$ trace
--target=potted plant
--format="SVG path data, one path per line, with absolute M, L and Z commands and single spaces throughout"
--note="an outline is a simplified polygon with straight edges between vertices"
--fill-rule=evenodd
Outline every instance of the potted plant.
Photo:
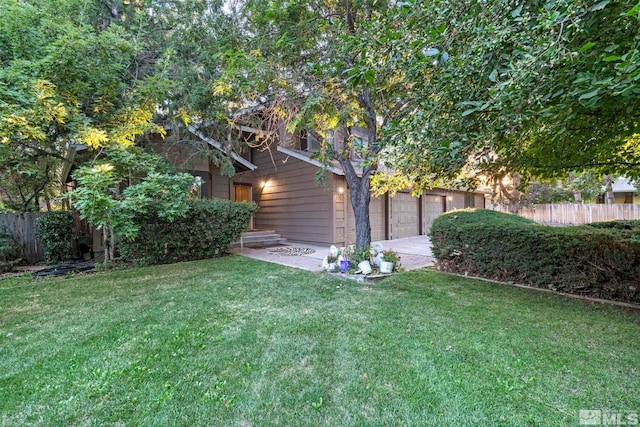
M 368 274 L 372 272 L 370 261 L 371 255 L 371 246 L 367 246 L 357 249 L 354 253 L 353 258 L 359 270 L 364 274 Z
M 399 262 L 400 258 L 397 253 L 392 250 L 384 250 L 382 253 L 382 258 L 380 264 L 380 273 L 391 273 L 394 269 L 397 263 Z
M 330 253 L 326 258 L 326 270 L 330 272 L 334 272 L 339 269 L 338 268 L 338 256 Z
M 339 258 L 340 271 L 341 273 L 345 273 L 349 270 L 351 263 L 351 259 L 352 249 L 350 246 L 346 246 L 341 252 Z

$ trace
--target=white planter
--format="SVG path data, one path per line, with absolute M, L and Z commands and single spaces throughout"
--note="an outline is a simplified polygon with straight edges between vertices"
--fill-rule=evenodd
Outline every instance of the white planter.
M 334 272 L 338 270 L 338 264 L 336 263 L 328 263 L 327 266 L 326 270 L 330 272 Z
M 381 261 L 380 266 L 380 272 L 383 273 L 391 273 L 393 270 L 394 264 L 393 262 Z
M 369 261 L 367 260 L 363 261 L 361 261 L 358 265 L 358 267 L 362 273 L 363 274 L 368 274 L 372 272 L 372 269 Z

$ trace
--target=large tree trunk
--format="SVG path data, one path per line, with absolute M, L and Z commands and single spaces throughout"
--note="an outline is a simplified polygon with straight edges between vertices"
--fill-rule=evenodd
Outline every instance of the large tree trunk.
M 605 185 L 605 204 L 614 204 L 615 202 L 615 197 L 613 192 L 612 183 L 612 179 L 610 175 L 605 175 L 603 179 L 604 179 Z
M 350 188 L 350 199 L 355 218 L 356 240 L 356 247 L 359 248 L 370 246 L 371 242 L 370 212 L 369 210 L 371 197 L 370 194 L 370 184 L 368 179 L 359 178 L 354 183 L 347 181 Z
M 575 177 L 571 171 L 568 175 L 568 180 L 574 196 L 574 203 L 578 204 L 582 204 L 583 201 L 581 192 L 575 185 Z
M 371 197 L 370 188 L 370 177 L 375 168 L 375 165 L 369 165 L 364 167 L 361 176 L 358 176 L 350 159 L 343 156 L 337 158 L 344 171 L 350 193 L 350 201 L 354 212 L 356 232 L 356 248 L 360 249 L 371 245 L 371 236 L 370 215 L 369 210 Z
M 512 179 L 513 185 L 513 189 L 510 193 L 503 183 L 501 178 L 498 182 L 502 193 L 509 201 L 509 212 L 516 214 L 519 212 L 521 194 L 519 190 L 521 176 L 517 173 L 514 173 Z

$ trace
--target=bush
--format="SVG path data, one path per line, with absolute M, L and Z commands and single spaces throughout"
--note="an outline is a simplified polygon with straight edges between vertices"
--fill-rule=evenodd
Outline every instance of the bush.
M 14 266 L 20 262 L 18 255 L 17 246 L 12 236 L 7 233 L 6 229 L 0 227 L 0 273 L 8 272 L 12 270 Z
M 612 230 L 620 234 L 624 237 L 630 238 L 632 242 L 640 244 L 640 220 L 620 220 L 616 221 L 610 221 L 594 223 L 588 224 L 589 227 Z
M 53 211 L 45 213 L 42 217 L 37 219 L 37 225 L 36 236 L 40 242 L 43 248 L 43 253 L 45 261 L 49 263 L 57 263 L 72 260 L 72 248 L 71 243 L 75 227 L 75 223 L 71 212 L 67 211 Z
M 640 303 L 640 246 L 631 233 L 623 233 L 613 227 L 588 226 L 556 227 L 543 226 L 521 217 L 488 210 L 465 210 L 448 212 L 434 221 L 430 234 L 433 245 L 433 252 L 440 268 L 445 271 L 474 275 L 502 281 L 514 282 L 571 293 L 595 297 Z
M 221 255 L 228 247 L 247 227 L 251 217 L 257 209 L 256 204 L 243 202 L 233 202 L 217 199 L 211 200 L 195 200 L 189 201 L 189 208 L 186 216 L 172 221 L 165 218 L 159 218 L 157 214 L 153 213 L 135 218 L 136 223 L 140 226 L 140 231 L 133 241 L 120 241 L 120 254 L 126 261 L 138 264 L 151 265 L 210 258 Z

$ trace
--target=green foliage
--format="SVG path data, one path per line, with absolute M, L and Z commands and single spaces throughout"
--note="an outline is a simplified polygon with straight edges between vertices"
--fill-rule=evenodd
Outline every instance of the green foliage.
M 588 224 L 589 227 L 599 228 L 606 229 L 611 229 L 627 231 L 640 232 L 640 220 L 618 220 L 616 221 L 608 221 L 592 223 Z
M 174 219 L 160 213 L 159 209 L 152 209 L 146 214 L 134 215 L 134 222 L 139 231 L 134 239 L 121 242 L 120 251 L 122 258 L 130 262 L 149 265 L 208 258 L 222 255 L 230 243 L 246 230 L 251 217 L 258 207 L 254 203 L 234 202 L 217 199 L 211 200 L 190 200 L 185 215 Z
M 352 265 L 356 267 L 359 262 L 364 261 L 370 261 L 371 257 L 371 246 L 365 246 L 358 248 L 354 248 L 351 254 Z
M 640 275 L 640 245 L 628 235 L 593 226 L 568 227 L 546 227 L 517 216 L 486 210 L 450 211 L 434 221 L 430 234 L 433 245 L 433 252 L 442 270 L 478 276 L 595 297 L 634 302 L 640 302 L 640 289 L 637 285 Z
M 42 217 L 37 219 L 37 223 L 36 235 L 43 248 L 43 253 L 45 261 L 49 263 L 57 263 L 72 260 L 72 248 L 71 244 L 75 228 L 75 224 L 72 213 L 68 211 L 52 211 L 44 213 Z
M 8 234 L 5 228 L 0 228 L 0 273 L 11 271 L 12 269 L 20 260 L 17 255 L 16 243 L 10 234 Z
M 187 201 L 190 187 L 193 183 L 193 178 L 190 174 L 177 172 L 159 156 L 146 153 L 139 149 L 132 148 L 127 150 L 114 149 L 105 152 L 105 157 L 93 166 L 85 166 L 78 169 L 74 175 L 79 185 L 70 194 L 74 206 L 82 216 L 99 229 L 105 229 L 115 235 L 110 239 L 130 240 L 136 237 L 141 225 L 134 220 L 136 215 L 144 215 L 152 210 L 160 218 L 165 218 L 170 221 L 183 214 L 188 210 Z M 109 261 L 116 251 L 114 246 L 112 252 L 104 258 Z M 110 241 L 108 245 L 112 246 L 116 242 Z
M 352 194 L 358 192 L 359 196 L 350 199 L 356 218 L 356 247 L 370 245 L 370 231 L 365 219 L 370 199 L 370 181 L 377 169 L 386 141 L 379 138 L 387 121 L 412 111 L 407 101 L 415 96 L 399 71 L 385 67 L 389 59 L 395 56 L 391 43 L 378 43 L 393 1 L 289 1 L 253 0 L 237 3 L 238 12 L 231 14 L 206 13 L 176 37 L 175 44 L 181 76 L 185 76 L 185 84 L 178 89 L 179 100 L 175 105 L 187 105 L 197 119 L 215 117 L 215 123 L 249 126 L 263 130 L 253 143 L 263 147 L 280 142 L 283 127 L 294 134 L 306 129 L 315 139 L 314 158 L 324 166 L 342 168 Z M 183 4 L 175 9 L 180 13 L 191 14 L 196 6 Z M 396 40 L 397 28 L 387 39 Z M 195 49 L 184 49 L 185 45 L 199 47 Z M 321 170 L 317 176 L 325 178 Z M 359 161 L 355 168 L 352 160 Z
M 387 250 L 383 250 L 382 255 L 383 253 L 382 259 L 383 261 L 396 263 L 396 262 L 400 261 L 400 258 L 396 252 L 390 249 L 385 249 Z
M 640 95 L 638 58 L 640 54 L 640 15 L 630 2 L 601 2 L 564 0 L 515 2 L 507 0 L 491 2 L 490 6 L 482 2 L 404 2 L 396 19 L 405 24 L 400 36 L 407 48 L 397 61 L 397 66 L 414 85 L 416 104 L 414 113 L 389 124 L 387 134 L 397 150 L 391 159 L 398 172 L 414 177 L 414 185 L 425 186 L 433 185 L 434 175 L 439 181 L 457 179 L 462 172 L 502 177 L 506 172 L 519 172 L 524 176 L 560 177 L 570 172 L 595 169 L 600 173 L 623 173 L 634 176 L 640 173 L 640 159 L 637 110 L 640 105 Z
M 522 192 L 521 199 L 522 204 L 548 204 L 568 202 L 575 202 L 576 194 L 580 195 L 580 201 L 586 203 L 593 202 L 601 192 L 602 194 L 603 180 L 591 171 L 587 171 L 583 173 L 571 173 L 564 179 L 532 180 L 525 188 Z
M 107 2 L 89 2 L 82 0 L 49 0 L 29 1 L 8 0 L 0 2 L 0 115 L 0 195 L 9 209 L 22 211 L 39 209 L 39 198 L 49 199 L 57 194 L 59 174 L 62 163 L 73 160 L 68 147 L 84 143 L 93 149 L 109 146 L 130 146 L 138 135 L 150 130 L 163 131 L 152 123 L 157 103 L 163 100 L 166 93 L 162 70 L 155 70 L 156 52 L 148 52 L 148 33 L 143 21 L 149 19 L 145 8 L 141 8 L 138 1 L 110 5 L 105 15 L 103 8 Z
M 574 196 L 573 192 L 567 189 L 560 187 L 557 182 L 533 182 L 527 186 L 521 197 L 521 204 L 549 204 L 574 201 Z
M 608 221 L 588 224 L 589 227 L 612 230 L 613 231 L 620 234 L 623 238 L 627 238 L 631 240 L 631 242 L 637 245 L 640 245 L 640 220 L 620 220 L 616 221 Z

